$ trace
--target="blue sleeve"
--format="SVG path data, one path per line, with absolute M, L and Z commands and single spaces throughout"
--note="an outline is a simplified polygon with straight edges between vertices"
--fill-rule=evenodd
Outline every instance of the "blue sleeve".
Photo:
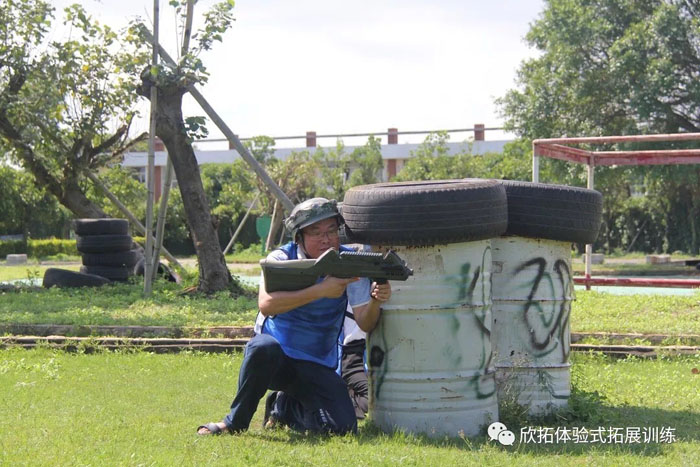
M 370 290 L 371 284 L 368 278 L 360 278 L 360 280 L 349 284 L 347 288 L 348 301 L 352 308 L 368 304 L 370 300 Z

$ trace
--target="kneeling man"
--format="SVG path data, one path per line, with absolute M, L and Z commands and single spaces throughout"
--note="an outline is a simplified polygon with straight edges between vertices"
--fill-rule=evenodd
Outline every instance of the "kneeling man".
M 369 332 L 375 327 L 379 317 L 381 303 L 391 298 L 390 284 L 370 283 L 367 278 L 344 279 L 326 276 L 310 287 L 296 291 L 267 292 L 262 280 L 259 291 L 259 312 L 255 328 L 256 333 L 246 346 L 239 377 L 238 391 L 232 403 L 230 413 L 220 422 L 201 425 L 197 432 L 202 435 L 239 432 L 247 430 L 259 402 L 268 389 L 281 392 L 282 400 L 268 399 L 268 411 L 274 406 L 274 421 L 285 424 L 296 430 L 340 434 L 357 430 L 355 412 L 344 381 L 336 372 L 338 364 L 338 338 L 342 329 L 345 311 L 349 302 L 354 312 L 356 322 L 362 330 Z M 344 221 L 337 208 L 335 201 L 322 198 L 313 198 L 297 205 L 285 222 L 285 227 L 291 232 L 293 241 L 270 253 L 268 260 L 316 259 L 330 248 L 343 251 L 350 249 L 340 245 L 338 229 Z

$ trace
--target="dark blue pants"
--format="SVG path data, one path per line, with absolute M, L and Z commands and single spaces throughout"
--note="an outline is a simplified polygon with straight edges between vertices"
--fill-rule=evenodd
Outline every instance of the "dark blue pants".
M 340 434 L 350 431 L 355 432 L 357 427 L 354 409 L 345 384 L 341 377 L 332 369 L 316 363 L 292 358 L 285 355 L 278 341 L 271 336 L 262 334 L 254 336 L 246 346 L 243 361 L 239 375 L 238 391 L 232 403 L 230 412 L 224 419 L 224 423 L 233 431 L 247 430 L 259 402 L 268 389 L 285 392 L 284 398 L 275 404 L 274 415 L 282 422 L 296 430 Z

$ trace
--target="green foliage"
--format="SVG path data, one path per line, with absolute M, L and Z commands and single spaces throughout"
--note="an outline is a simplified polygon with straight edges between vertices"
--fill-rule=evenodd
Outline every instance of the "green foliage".
M 0 234 L 23 234 L 34 237 L 60 236 L 66 232 L 70 217 L 69 213 L 65 208 L 61 207 L 54 197 L 47 193 L 44 188 L 38 185 L 31 173 L 24 170 L 0 164 L 0 187 L 2 187 L 2 196 L 0 196 Z
M 381 156 L 381 144 L 378 138 L 370 136 L 364 146 L 355 148 L 350 155 L 346 153 L 344 143 L 338 139 L 335 148 L 327 151 L 319 147 L 313 156 L 320 176 L 314 188 L 314 196 L 321 196 L 331 199 L 342 200 L 346 191 L 354 186 L 375 183 L 380 180 L 383 163 Z
M 64 10 L 64 22 L 71 35 L 62 41 L 46 35 L 53 26 L 53 8 L 43 0 L 4 1 L 0 13 L 0 121 L 0 153 L 32 174 L 38 187 L 50 193 L 73 212 L 100 214 L 83 196 L 83 172 L 104 166 L 127 147 L 129 125 L 135 114 L 134 104 L 137 97 L 134 91 L 139 70 L 145 57 L 127 47 L 110 27 L 102 25 L 86 14 L 80 5 L 74 4 Z
M 381 153 L 381 139 L 370 136 L 364 145 L 353 150 L 349 157 L 349 175 L 346 188 L 350 188 L 355 186 L 376 183 L 380 181 L 381 174 L 383 167 L 383 161 Z M 342 199 L 339 195 L 336 199 Z
M 27 255 L 34 258 L 44 258 L 61 254 L 76 256 L 79 254 L 78 253 L 75 240 L 69 240 L 50 238 L 52 239 L 30 239 L 27 243 Z
M 528 139 L 553 137 L 656 133 L 700 132 L 700 33 L 699 3 L 676 0 L 620 1 L 612 0 L 552 0 L 547 2 L 541 17 L 532 24 L 526 39 L 540 54 L 523 62 L 518 72 L 518 87 L 497 100 L 507 128 Z M 596 187 L 604 194 L 605 204 L 603 232 L 596 246 L 607 251 L 629 246 L 633 238 L 641 231 L 634 248 L 660 252 L 682 250 L 697 254 L 700 249 L 700 171 L 694 167 L 600 168 L 596 169 Z M 547 161 L 546 166 L 553 171 L 541 180 L 584 186 L 584 168 L 559 161 Z M 638 201 L 634 200 L 634 188 L 642 188 L 646 207 L 640 211 Z M 620 144 L 608 149 L 649 149 L 646 145 Z M 697 143 L 667 144 L 665 148 L 698 147 Z M 625 211 L 629 204 L 636 213 Z
M 101 171 L 98 175 L 100 179 L 111 192 L 143 223 L 145 218 L 145 214 L 147 191 L 147 187 L 136 178 L 136 170 L 115 165 Z M 98 187 L 91 183 L 86 188 L 86 193 L 89 199 L 104 210 L 105 213 L 114 218 L 123 218 L 124 214 L 120 211 Z
M 521 139 L 507 144 L 502 153 L 489 153 L 481 155 L 473 155 L 470 150 L 450 155 L 447 144 L 450 136 L 443 132 L 429 134 L 423 143 L 412 154 L 395 178 L 396 181 L 457 179 L 462 178 L 485 178 L 519 180 L 529 180 L 531 176 L 531 148 L 529 142 Z
M 197 83 L 204 84 L 208 80 L 209 74 L 201 59 L 202 52 L 209 50 L 213 47 L 214 43 L 223 41 L 223 35 L 231 26 L 234 20 L 232 12 L 235 4 L 232 0 L 226 0 L 213 5 L 203 15 L 203 27 L 191 33 L 192 45 L 185 51 L 178 51 L 178 58 L 175 65 L 160 61 L 158 65 L 152 66 L 145 71 L 159 87 L 166 87 L 174 85 L 183 87 Z M 147 38 L 149 27 L 139 18 L 131 23 L 125 39 L 147 55 L 151 45 Z M 183 36 L 188 33 L 185 29 L 187 11 L 186 6 L 186 0 L 173 0 L 168 3 L 175 8 L 175 12 L 178 19 L 178 30 Z M 207 132 L 201 122 L 196 122 L 199 131 Z
M 23 240 L 5 240 L 7 241 L 0 240 L 0 259 L 4 259 L 7 255 L 12 254 L 27 254 L 27 242 Z
M 295 203 L 317 196 L 342 200 L 346 191 L 353 186 L 379 182 L 383 166 L 379 139 L 370 137 L 365 145 L 354 149 L 351 153 L 347 152 L 342 141 L 338 141 L 335 147 L 330 149 L 318 148 L 313 155 L 307 150 L 293 152 L 284 160 L 279 160 L 273 157 L 275 141 L 265 136 L 259 136 L 245 142 L 254 157 L 263 164 L 271 177 L 291 199 Z M 260 201 L 260 209 L 254 210 L 255 214 L 271 214 L 274 207 L 274 199 L 267 189 L 254 175 L 243 161 L 234 162 L 236 176 L 232 188 L 240 200 L 253 200 L 255 188 L 264 195 Z
M 68 240 L 51 238 L 49 239 L 30 239 L 26 241 L 0 241 L 0 258 L 4 258 L 7 254 L 18 254 L 25 253 L 30 257 L 39 259 L 59 255 L 77 256 L 76 240 Z
M 450 155 L 447 144 L 449 140 L 449 136 L 446 132 L 430 133 L 417 150 L 411 152 L 411 157 L 407 161 L 402 169 L 395 178 L 396 181 L 427 180 L 455 179 L 467 177 L 464 171 L 464 158 L 462 154 Z
M 205 139 L 209 133 L 206 127 L 206 118 L 202 116 L 191 116 L 184 119 L 185 130 L 188 140 L 190 143 L 196 140 L 201 139 Z
M 256 136 L 244 142 L 244 146 L 248 149 L 257 161 L 264 164 L 274 157 L 274 147 L 276 143 L 274 139 L 268 136 L 260 135 L 262 136 Z
M 51 24 L 52 9 L 42 1 L 10 2 L 10 8 L 3 8 L 3 14 L 18 16 L 0 21 L 3 39 L 0 45 L 0 57 L 5 66 L 0 82 L 9 92 L 0 104 L 0 108 L 15 128 L 20 129 L 22 141 L 29 142 L 46 167 L 55 177 L 62 177 L 68 163 L 82 167 L 96 167 L 105 163 L 109 155 L 101 145 L 111 137 L 110 129 L 115 121 L 128 121 L 133 115 L 132 106 L 135 100 L 133 71 L 138 68 L 140 57 L 132 54 L 119 43 L 118 35 L 107 26 L 102 26 L 86 14 L 76 3 L 65 10 L 65 23 L 76 32 L 73 40 L 45 42 L 43 35 Z M 20 146 L 9 144 L 4 147 L 20 160 L 26 163 Z M 82 149 L 81 143 L 87 151 L 76 155 L 76 149 Z
M 642 132 L 660 132 L 699 131 L 700 117 L 696 110 L 700 102 L 700 86 L 698 82 L 700 30 L 698 20 L 698 5 L 694 2 L 652 0 L 636 2 L 622 2 L 611 0 L 553 0 L 548 2 L 541 17 L 533 23 L 526 37 L 529 44 L 540 52 L 538 56 L 522 63 L 518 75 L 519 89 L 510 91 L 499 101 L 508 127 L 529 138 L 571 135 L 624 134 Z

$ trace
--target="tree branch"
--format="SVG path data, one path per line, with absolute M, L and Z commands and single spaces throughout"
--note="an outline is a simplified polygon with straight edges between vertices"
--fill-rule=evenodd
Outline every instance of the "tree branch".
M 96 147 L 89 149 L 88 153 L 89 159 L 103 152 L 107 149 L 116 144 L 125 134 L 128 128 L 128 125 L 122 125 L 112 136 L 105 140 Z

